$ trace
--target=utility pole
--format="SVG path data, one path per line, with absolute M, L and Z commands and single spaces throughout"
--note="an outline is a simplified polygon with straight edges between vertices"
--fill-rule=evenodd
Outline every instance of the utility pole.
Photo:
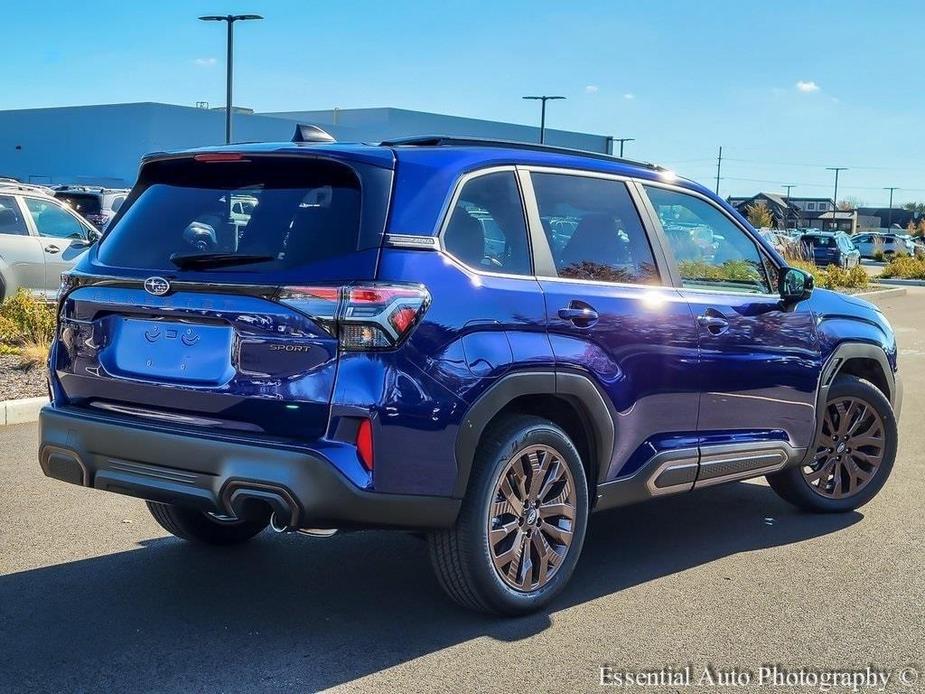
M 567 98 L 563 96 L 551 96 L 543 95 L 541 96 L 523 96 L 522 98 L 526 100 L 537 100 L 541 101 L 540 139 L 539 140 L 540 144 L 545 143 L 545 124 L 546 102 L 552 100 L 563 100 Z
M 889 190 L 889 201 L 888 218 L 888 222 L 887 229 L 891 228 L 892 222 L 893 196 L 893 192 L 900 189 L 897 187 L 885 187 L 884 190 Z
M 717 165 L 716 181 L 715 194 L 719 195 L 720 182 L 721 178 L 722 151 L 724 149 L 720 145 L 718 154 Z
M 228 15 L 212 15 L 198 17 L 203 21 L 222 21 L 227 23 L 227 54 L 226 77 L 226 102 L 225 125 L 225 144 L 230 144 L 232 140 L 232 115 L 233 93 L 233 29 L 235 21 L 262 20 L 262 16 L 254 14 Z
M 619 157 L 623 159 L 624 149 L 624 143 L 629 142 L 635 141 L 635 138 L 616 138 L 612 136 L 608 136 L 607 138 L 608 144 L 609 152 L 612 156 L 614 153 L 614 148 L 613 146 L 615 142 L 619 142 Z
M 797 186 L 791 184 L 781 186 L 786 189 L 786 196 L 787 210 L 786 214 L 787 216 L 784 223 L 785 228 L 787 228 L 787 224 L 789 220 L 790 214 L 790 192 L 792 188 Z
M 826 170 L 835 171 L 834 192 L 833 201 L 834 205 L 833 214 L 833 223 L 832 228 L 837 230 L 838 227 L 837 220 L 838 202 L 837 197 L 839 173 L 841 171 L 847 170 L 847 167 L 826 167 Z

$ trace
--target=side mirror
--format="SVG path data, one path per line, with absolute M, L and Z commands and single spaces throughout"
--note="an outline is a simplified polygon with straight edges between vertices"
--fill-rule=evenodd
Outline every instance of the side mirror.
M 813 276 L 808 273 L 796 268 L 789 267 L 781 270 L 779 284 L 779 292 L 783 302 L 789 304 L 794 304 L 807 299 L 810 297 L 814 287 L 814 281 Z
M 95 243 L 101 239 L 102 233 L 96 228 L 88 230 L 88 240 L 90 244 Z

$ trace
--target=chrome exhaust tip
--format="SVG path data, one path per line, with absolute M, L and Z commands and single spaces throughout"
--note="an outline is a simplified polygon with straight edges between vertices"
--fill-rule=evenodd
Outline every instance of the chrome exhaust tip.
M 281 521 L 276 512 L 273 512 L 270 517 L 269 525 L 272 530 L 277 533 L 283 533 L 292 531 L 293 529 L 288 526 Z

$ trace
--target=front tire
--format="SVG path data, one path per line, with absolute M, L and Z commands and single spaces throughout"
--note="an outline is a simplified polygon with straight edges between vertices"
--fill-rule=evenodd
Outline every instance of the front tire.
M 831 385 L 824 411 L 819 415 L 824 417 L 822 430 L 813 448 L 813 456 L 806 464 L 769 475 L 767 479 L 773 490 L 785 500 L 804 510 L 822 513 L 847 512 L 859 508 L 873 499 L 888 479 L 895 460 L 898 439 L 896 419 L 891 406 L 884 394 L 870 382 L 850 375 L 842 375 Z
M 184 540 L 205 544 L 221 546 L 240 544 L 250 539 L 265 529 L 269 522 L 269 513 L 247 518 L 224 518 L 186 507 L 150 501 L 146 501 L 147 508 L 159 525 L 173 535 Z
M 486 431 L 476 453 L 469 488 L 454 528 L 432 532 L 429 538 L 431 560 L 439 582 L 450 597 L 463 606 L 478 611 L 510 615 L 524 614 L 543 608 L 563 590 L 573 572 L 583 545 L 589 509 L 588 485 L 579 454 L 565 432 L 555 424 L 538 417 L 517 414 Z

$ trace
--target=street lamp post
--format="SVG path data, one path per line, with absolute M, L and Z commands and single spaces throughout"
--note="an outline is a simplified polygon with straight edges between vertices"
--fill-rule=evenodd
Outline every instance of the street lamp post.
M 833 204 L 834 202 L 833 215 L 833 223 L 832 228 L 837 230 L 838 226 L 837 216 L 838 204 L 837 196 L 839 173 L 841 171 L 847 170 L 847 167 L 826 167 L 826 170 L 835 171 L 834 191 Z
M 613 148 L 613 144 L 619 142 L 619 157 L 623 159 L 624 149 L 624 143 L 629 142 L 635 141 L 635 138 L 617 138 L 612 136 L 608 136 L 607 139 L 610 150 L 610 154 L 613 155 L 614 153 Z
M 894 191 L 900 189 L 897 187 L 885 187 L 884 190 L 889 190 L 889 199 L 888 218 L 888 222 L 887 229 L 891 228 L 892 224 L 893 195 Z
M 232 113 L 233 91 L 233 31 L 234 23 L 238 21 L 263 20 L 262 16 L 255 14 L 232 15 L 212 15 L 198 17 L 203 21 L 222 21 L 227 23 L 227 54 L 226 77 L 226 95 L 225 140 L 226 144 L 230 144 L 232 140 Z
M 551 96 L 544 95 L 540 96 L 523 96 L 522 98 L 526 100 L 537 100 L 541 101 L 541 111 L 540 134 L 539 141 L 541 145 L 545 142 L 545 124 L 546 102 L 552 100 L 563 100 L 567 98 L 563 96 Z

